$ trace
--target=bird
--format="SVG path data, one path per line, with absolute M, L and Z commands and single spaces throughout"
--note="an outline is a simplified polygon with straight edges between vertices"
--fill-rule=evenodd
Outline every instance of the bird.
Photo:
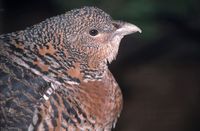
M 109 131 L 114 128 L 123 106 L 123 99 L 121 90 L 114 77 L 107 67 L 117 56 L 121 39 L 125 36 L 137 32 L 141 32 L 141 29 L 136 25 L 126 22 L 112 19 L 112 17 L 101 9 L 91 6 L 85 6 L 80 8 L 70 10 L 63 14 L 49 18 L 39 23 L 22 30 L 0 35 L 0 124 L 0 129 L 3 131 L 9 130 L 16 131 L 21 131 L 25 130 L 32 131 L 44 131 L 49 130 L 60 131 L 64 130 L 71 131 Z

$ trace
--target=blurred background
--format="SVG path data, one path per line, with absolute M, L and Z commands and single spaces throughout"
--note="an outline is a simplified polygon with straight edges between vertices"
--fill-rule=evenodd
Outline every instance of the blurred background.
M 111 15 L 114 19 L 118 19 L 130 22 L 136 24 L 143 30 L 142 34 L 136 34 L 127 36 L 122 40 L 117 60 L 110 65 L 111 70 L 119 84 L 122 90 L 124 98 L 124 107 L 120 118 L 114 131 L 200 131 L 200 0 L 145 0 L 104 0 L 0 0 L 0 34 L 7 33 L 23 29 L 27 27 L 40 22 L 50 17 L 64 13 L 69 10 L 88 5 L 96 6 L 102 9 Z

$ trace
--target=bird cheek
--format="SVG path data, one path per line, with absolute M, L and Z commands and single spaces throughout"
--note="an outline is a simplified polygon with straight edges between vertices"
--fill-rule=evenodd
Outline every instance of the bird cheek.
M 99 35 L 99 36 L 95 38 L 96 43 L 105 45 L 106 44 L 109 42 L 108 39 L 108 35 L 104 34 L 103 34 Z

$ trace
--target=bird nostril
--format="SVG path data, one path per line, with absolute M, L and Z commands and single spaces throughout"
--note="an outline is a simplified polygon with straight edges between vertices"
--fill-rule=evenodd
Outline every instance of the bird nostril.
M 120 28 L 120 24 L 114 22 L 112 23 L 115 28 L 118 29 Z

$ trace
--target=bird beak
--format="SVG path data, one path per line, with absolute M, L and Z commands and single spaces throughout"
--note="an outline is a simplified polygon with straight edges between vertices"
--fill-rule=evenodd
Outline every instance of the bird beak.
M 118 21 L 114 21 L 113 24 L 117 29 L 114 33 L 115 37 L 117 35 L 123 37 L 123 36 L 131 34 L 137 32 L 142 33 L 142 30 L 138 27 L 136 25 L 125 22 Z
M 112 48 L 111 49 L 110 51 L 109 49 L 109 56 L 107 58 L 108 63 L 109 63 L 116 58 L 118 51 L 119 45 L 122 38 L 126 35 L 131 34 L 136 32 L 140 32 L 141 34 L 142 30 L 140 28 L 135 25 L 125 22 L 117 21 L 113 21 L 112 23 L 115 28 L 115 30 L 111 35 L 110 39 L 110 43 L 109 46 L 110 44 Z

